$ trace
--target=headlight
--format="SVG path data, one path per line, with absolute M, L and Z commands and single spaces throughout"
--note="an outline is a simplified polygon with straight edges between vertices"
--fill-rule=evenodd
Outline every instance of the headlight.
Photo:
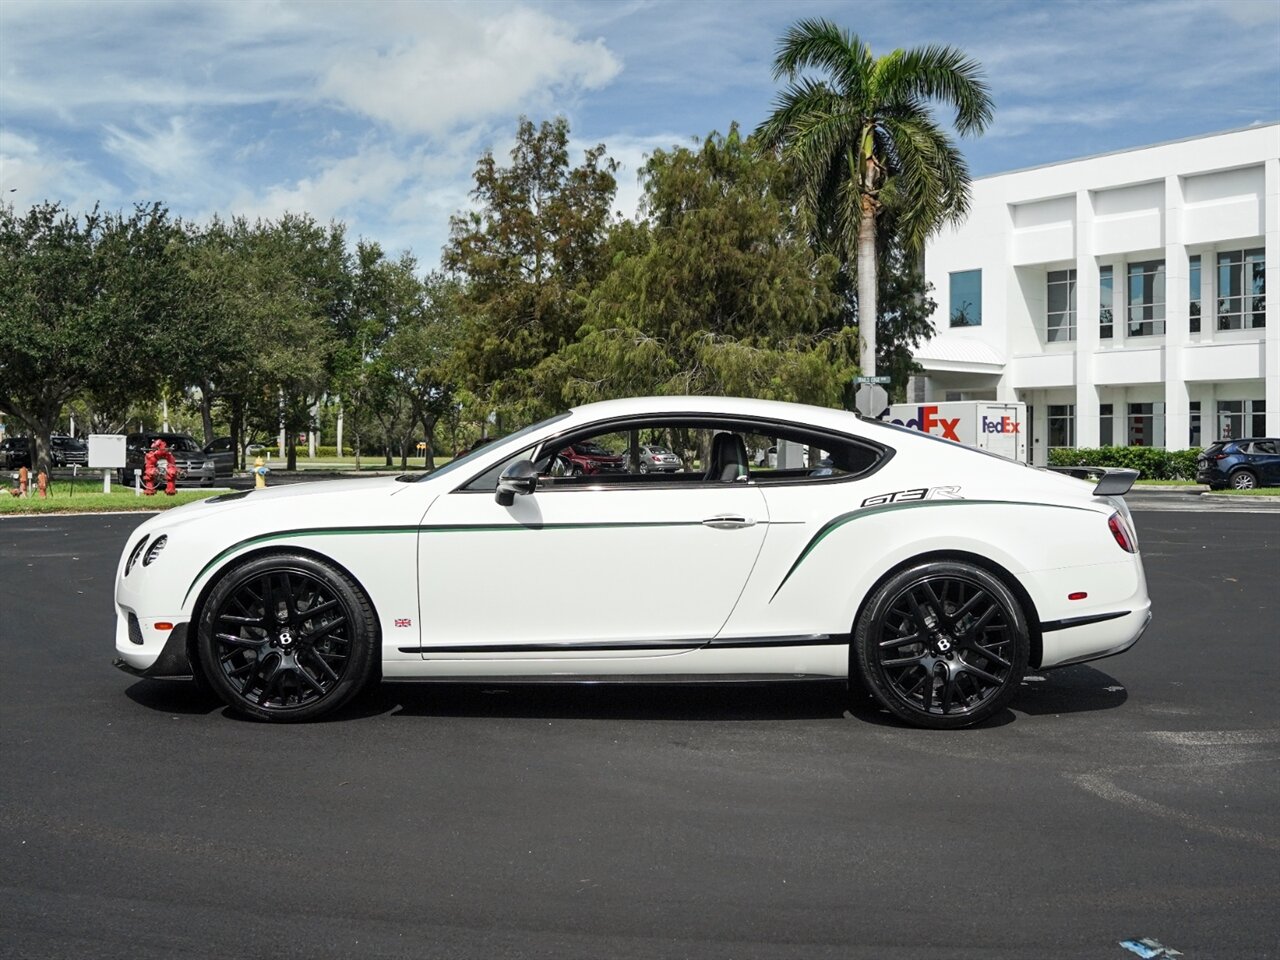
M 143 549 L 147 542 L 148 537 L 144 536 L 133 549 L 128 558 L 124 572 L 126 577 L 134 566 L 139 558 Z
M 152 562 L 156 560 L 167 544 L 167 535 L 161 535 L 154 540 L 146 553 L 142 562 L 144 567 L 149 566 Z

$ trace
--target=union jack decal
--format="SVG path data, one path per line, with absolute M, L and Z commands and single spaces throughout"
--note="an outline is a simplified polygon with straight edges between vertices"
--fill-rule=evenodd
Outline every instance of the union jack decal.
M 412 626 L 412 620 L 407 618 L 402 619 L 398 618 L 393 621 L 396 628 L 407 628 Z

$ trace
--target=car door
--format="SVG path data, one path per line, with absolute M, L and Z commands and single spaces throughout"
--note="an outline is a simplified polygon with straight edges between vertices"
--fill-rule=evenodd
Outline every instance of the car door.
M 1273 486 L 1280 485 L 1280 441 L 1269 439 L 1255 441 L 1252 450 L 1254 463 L 1258 473 L 1260 484 L 1264 486 Z
M 547 480 L 534 493 L 515 497 L 510 507 L 497 503 L 493 492 L 459 489 L 438 497 L 427 511 L 419 533 L 418 569 L 424 655 L 430 657 L 433 646 L 519 654 L 573 652 L 574 647 L 600 651 L 599 656 L 649 656 L 714 638 L 734 608 L 758 554 L 767 528 L 767 508 L 759 489 L 746 482 L 690 482 L 611 486 L 586 479 L 558 484 Z

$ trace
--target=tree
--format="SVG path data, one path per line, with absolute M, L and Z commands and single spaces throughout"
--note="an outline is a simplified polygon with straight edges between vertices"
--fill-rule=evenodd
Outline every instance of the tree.
M 22 423 L 36 438 L 36 468 L 47 472 L 51 468 L 50 437 L 65 403 L 85 393 L 140 400 L 157 396 L 169 359 L 169 333 L 181 320 L 183 278 L 178 264 L 176 228 L 161 205 L 136 208 L 131 215 L 102 213 L 95 209 L 82 217 L 71 215 L 58 204 L 44 203 L 19 217 L 11 206 L 0 206 L 0 344 L 0 407 Z
M 350 304 L 350 273 L 343 226 L 335 223 L 323 228 L 310 217 L 285 213 L 278 222 L 258 224 L 246 234 L 250 264 L 244 303 L 249 319 L 257 375 L 248 412 L 253 424 L 265 432 L 279 424 L 286 433 L 287 469 L 296 469 L 295 435 L 311 428 L 313 407 L 332 384 L 338 335 Z
M 804 19 L 795 24 L 780 41 L 774 65 L 774 78 L 789 81 L 758 133 L 768 147 L 777 149 L 799 177 L 801 203 L 812 215 L 819 243 L 847 264 L 856 254 L 861 365 L 864 374 L 874 374 L 876 359 L 877 220 L 887 211 L 892 214 L 904 252 L 919 253 L 926 239 L 946 223 L 958 221 L 968 210 L 970 176 L 963 156 L 929 111 L 931 100 L 954 107 L 954 126 L 961 135 L 980 134 L 990 121 L 994 107 L 979 64 L 951 46 L 933 45 L 873 57 L 868 44 L 824 19 Z M 822 80 L 801 75 L 810 68 L 827 74 Z
M 587 150 L 580 166 L 569 166 L 568 123 L 563 117 L 537 126 L 522 117 L 508 168 L 498 166 L 491 152 L 484 155 L 476 166 L 474 197 L 480 209 L 451 218 L 451 237 L 442 257 L 445 269 L 464 283 L 463 365 L 469 389 L 490 401 L 491 409 L 517 411 L 526 417 L 541 413 L 545 403 L 532 386 L 533 368 L 576 338 L 586 296 L 609 267 L 601 252 L 616 188 L 615 163 L 606 157 L 603 144 Z
M 613 268 L 589 298 L 581 335 L 542 367 L 547 390 L 559 383 L 566 403 L 639 394 L 732 394 L 833 405 L 840 402 L 843 382 L 852 374 L 853 331 L 840 327 L 834 258 L 816 255 L 808 241 L 808 226 L 791 204 L 792 183 L 778 160 L 760 154 L 732 125 L 727 136 L 711 134 L 698 149 L 656 150 L 643 170 L 645 223 L 617 227 L 609 245 Z

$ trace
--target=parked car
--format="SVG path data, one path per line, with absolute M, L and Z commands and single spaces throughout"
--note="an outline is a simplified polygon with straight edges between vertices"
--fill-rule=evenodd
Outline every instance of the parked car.
M 626 461 L 622 456 L 615 454 L 594 442 L 579 442 L 566 447 L 559 453 L 564 462 L 564 472 L 570 476 L 598 475 L 604 473 L 617 473 L 626 472 Z
M 1263 486 L 1280 486 L 1280 438 L 1244 438 L 1237 440 L 1219 441 L 1209 446 L 1197 459 L 1197 482 L 1207 484 L 1213 489 L 1253 489 Z
M 17 470 L 24 466 L 29 469 L 33 468 L 34 454 L 34 443 L 32 438 L 26 437 L 6 437 L 0 444 L 0 468 Z
M 662 472 L 671 473 L 678 472 L 683 469 L 684 464 L 679 456 L 664 446 L 653 444 L 642 444 L 639 449 L 639 473 Z
M 73 437 L 55 434 L 51 438 L 51 458 L 53 467 L 78 466 L 86 466 L 88 461 L 88 449 L 87 444 Z
M 1137 471 L 1112 470 L 1095 483 L 1049 472 L 849 412 L 750 399 L 654 397 L 589 404 L 527 427 L 427 474 L 292 485 L 229 494 L 161 513 L 132 530 L 119 559 L 114 592 L 116 665 L 137 677 L 202 677 L 236 713 L 270 721 L 302 721 L 328 715 L 377 679 L 493 682 L 494 677 L 562 682 L 833 678 L 865 687 L 886 711 L 917 727 L 956 728 L 997 715 L 1018 695 L 1025 673 L 1120 654 L 1137 642 L 1149 622 L 1151 605 L 1125 494 Z M 658 475 L 557 476 L 554 467 L 564 449 L 592 449 L 601 438 L 632 430 L 708 430 L 714 433 L 706 471 Z M 799 467 L 752 474 L 744 438 L 764 434 L 823 449 L 832 462 L 819 476 Z M 598 611 L 660 604 L 661 616 L 564 616 L 587 601 Z M 494 602 L 476 603 L 476 584 L 491 586 Z
M 208 459 L 214 462 L 215 476 L 232 477 L 237 465 L 237 460 L 232 438 L 228 437 L 220 437 L 214 439 L 201 450 L 202 454 Z
M 164 440 L 170 452 L 174 455 L 177 472 L 174 483 L 198 483 L 210 487 L 215 479 L 215 463 L 203 453 L 200 446 L 190 435 L 174 433 L 149 432 L 129 434 L 126 441 L 126 467 L 119 471 L 120 482 L 127 485 L 133 483 L 134 471 L 145 469 L 145 458 L 155 440 L 160 439 Z M 158 461 L 157 466 L 158 477 L 162 478 L 166 476 L 168 468 L 167 461 Z

